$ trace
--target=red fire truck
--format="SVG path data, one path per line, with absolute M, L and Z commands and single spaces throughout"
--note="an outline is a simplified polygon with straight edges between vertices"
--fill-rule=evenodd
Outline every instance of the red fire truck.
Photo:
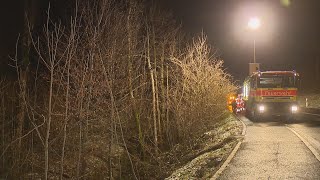
M 244 81 L 243 90 L 243 97 L 245 101 L 246 115 L 255 120 L 259 120 L 267 116 L 276 115 L 283 115 L 290 119 L 294 119 L 299 109 L 297 101 L 297 96 L 299 84 L 299 74 L 294 71 L 266 71 L 262 72 L 255 72 Z

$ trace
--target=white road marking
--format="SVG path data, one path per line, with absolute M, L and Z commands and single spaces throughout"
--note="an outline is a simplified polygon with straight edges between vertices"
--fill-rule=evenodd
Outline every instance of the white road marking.
M 316 116 L 320 117 L 320 114 L 315 114 L 303 112 L 300 113 L 305 114 L 306 114 L 314 116 Z
M 286 127 L 288 129 L 296 135 L 308 148 L 320 163 L 320 155 L 317 151 L 310 143 L 310 141 L 317 141 L 312 138 L 310 137 L 305 137 L 306 135 L 304 137 L 297 132 L 292 128 L 290 128 L 287 124 Z M 308 138 L 309 140 L 309 141 L 307 140 Z
M 236 153 L 240 147 L 241 144 L 243 140 L 242 138 L 237 144 L 230 154 L 226 160 L 219 169 L 210 179 L 213 180 L 217 179 L 226 168 L 230 162 L 234 157 Z M 243 125 L 242 134 L 244 136 L 245 136 L 247 127 L 246 126 L 245 124 L 239 117 L 235 116 L 242 124 Z
M 239 141 L 241 142 L 238 142 L 236 146 L 226 160 L 216 173 L 215 172 L 214 176 L 210 179 L 213 180 L 217 179 L 226 168 L 235 155 L 238 150 L 239 149 L 241 144 L 243 140 Z

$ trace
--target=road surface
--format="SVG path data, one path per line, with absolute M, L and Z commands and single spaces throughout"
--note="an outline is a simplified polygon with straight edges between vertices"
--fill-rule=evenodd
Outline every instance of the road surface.
M 247 128 L 245 137 L 240 147 L 234 157 L 218 178 L 219 179 L 287 179 L 320 179 L 320 117 L 308 115 L 303 115 L 293 122 L 283 122 L 281 117 L 272 118 L 272 121 L 256 122 L 251 121 L 245 117 L 241 116 L 240 119 L 246 124 Z

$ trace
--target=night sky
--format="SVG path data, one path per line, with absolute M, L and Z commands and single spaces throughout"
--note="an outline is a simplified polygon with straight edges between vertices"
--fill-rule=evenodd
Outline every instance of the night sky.
M 217 49 L 221 57 L 225 62 L 225 69 L 234 76 L 236 80 L 242 80 L 248 73 L 248 63 L 253 60 L 253 39 L 255 36 L 256 42 L 256 50 L 257 62 L 261 64 L 261 70 L 290 70 L 295 69 L 306 77 L 310 78 L 314 72 L 314 63 L 320 56 L 320 0 L 283 0 L 284 4 L 279 0 L 154 0 L 159 2 L 167 9 L 172 11 L 176 20 L 182 24 L 185 31 L 192 34 L 199 34 L 202 30 L 207 34 L 210 44 Z M 0 53 L 2 59 L 8 56 L 8 54 L 13 52 L 16 39 L 22 24 L 21 14 L 22 10 L 21 4 L 14 1 L 1 1 L 0 8 L 0 21 L 1 25 L 0 32 Z M 261 18 L 262 24 L 261 28 L 257 31 L 253 32 L 247 29 L 247 21 L 250 16 L 257 16 Z M 2 60 L 1 67 L 3 68 L 6 61 Z
M 255 36 L 256 42 L 256 54 L 257 62 L 261 64 L 261 70 L 296 70 L 309 79 L 315 71 L 314 64 L 320 55 L 320 1 L 316 0 L 293 0 L 289 1 L 271 0 L 173 0 L 166 0 L 164 4 L 167 8 L 172 10 L 177 19 L 182 23 L 186 31 L 194 33 L 199 32 L 202 30 L 206 33 L 211 44 L 218 49 L 222 59 L 225 61 L 225 68 L 237 79 L 243 79 L 248 73 L 248 63 L 253 60 L 253 39 Z M 247 22 L 250 16 L 257 16 L 261 18 L 262 24 L 261 28 L 256 32 L 250 31 L 247 27 Z
M 12 56 L 14 53 L 16 40 L 18 36 L 19 32 L 22 27 L 23 19 L 20 18 L 23 16 L 23 7 L 21 3 L 19 3 L 12 1 L 1 1 L 0 4 L 0 75 L 5 73 L 9 68 L 7 65 L 9 63 L 8 60 L 9 53 Z

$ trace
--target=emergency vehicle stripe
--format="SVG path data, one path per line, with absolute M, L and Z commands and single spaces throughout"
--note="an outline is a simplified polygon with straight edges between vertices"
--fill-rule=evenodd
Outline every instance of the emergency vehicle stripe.
M 270 90 L 262 89 L 258 89 L 255 91 L 250 91 L 250 95 L 253 96 L 296 96 L 297 94 L 297 90 L 278 90 L 280 89 L 276 90 Z

